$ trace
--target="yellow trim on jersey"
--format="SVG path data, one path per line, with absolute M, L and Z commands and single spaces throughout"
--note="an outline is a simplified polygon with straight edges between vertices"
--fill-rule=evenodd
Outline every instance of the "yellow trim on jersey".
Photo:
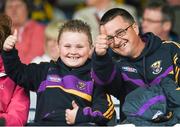
M 179 87 L 177 88 L 176 89 L 176 90 L 180 90 L 180 87 Z
M 178 58 L 177 56 L 177 52 L 173 58 L 173 61 L 176 66 Z
M 173 58 L 173 62 L 175 66 L 175 70 L 174 68 L 175 72 L 174 71 L 175 75 L 175 82 L 178 83 L 180 79 L 179 80 L 180 73 L 180 69 L 177 64 L 177 60 L 179 59 L 177 53 L 176 53 Z M 180 44 L 176 42 L 172 41 L 165 41 L 162 43 L 171 43 L 175 45 L 179 48 L 180 48 Z M 173 74 L 171 71 L 169 74 Z
M 177 65 L 177 63 L 178 57 L 176 53 L 173 58 L 173 62 L 175 66 L 175 81 L 177 84 L 179 79 L 180 81 L 179 77 L 180 73 L 180 69 Z
M 110 115 L 105 116 L 110 119 L 110 117 L 111 119 L 115 110 L 114 109 L 108 114 Z
M 72 89 L 66 89 L 61 86 L 57 85 L 59 86 L 45 86 L 48 88 L 59 88 L 68 93 L 70 93 L 78 96 L 89 101 L 90 101 L 92 100 L 92 96 L 89 95 L 85 93 Z
M 180 71 L 180 67 L 179 69 L 178 67 L 175 75 L 175 82 L 178 83 L 179 77 L 180 73 L 179 75 Z
M 173 70 L 168 73 L 173 75 L 174 73 L 174 71 Z
M 108 109 L 103 115 L 104 117 L 109 119 L 113 117 L 109 117 L 113 114 L 114 110 L 114 106 L 112 101 L 110 97 L 110 95 L 106 94 L 107 96 L 107 101 L 109 102 L 108 105 L 109 108 Z
M 162 43 L 171 43 L 175 44 L 178 48 L 180 48 L 180 44 L 176 42 L 172 41 L 165 41 Z

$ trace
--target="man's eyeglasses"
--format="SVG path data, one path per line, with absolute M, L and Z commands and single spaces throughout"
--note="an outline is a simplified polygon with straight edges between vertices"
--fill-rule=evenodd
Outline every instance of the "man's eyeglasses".
M 155 20 L 147 18 L 142 18 L 142 21 L 140 22 L 146 22 L 144 21 L 151 23 L 161 23 L 165 21 L 163 20 Z
M 125 29 L 121 29 L 117 30 L 116 34 L 114 36 L 108 35 L 107 38 L 108 42 L 113 43 L 114 43 L 115 39 L 115 37 L 118 38 L 120 38 L 126 35 L 127 31 L 133 24 L 130 25 L 126 28 Z

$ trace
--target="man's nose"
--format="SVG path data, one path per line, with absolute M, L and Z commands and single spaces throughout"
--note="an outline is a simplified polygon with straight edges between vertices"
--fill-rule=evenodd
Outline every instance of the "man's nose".
M 115 39 L 114 43 L 114 47 L 118 47 L 120 44 L 122 40 L 122 38 L 118 38 L 116 37 L 113 39 Z

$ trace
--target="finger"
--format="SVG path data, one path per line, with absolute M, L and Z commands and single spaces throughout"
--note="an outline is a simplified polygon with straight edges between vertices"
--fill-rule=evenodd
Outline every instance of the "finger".
M 105 25 L 101 25 L 100 28 L 100 34 L 108 35 L 107 34 L 106 30 L 104 26 Z
M 14 44 L 13 43 L 9 43 L 5 46 L 12 48 L 14 47 Z
M 65 122 L 70 125 L 71 123 L 68 121 Z
M 12 35 L 10 35 L 5 41 L 6 44 L 11 44 L 15 45 L 16 41 L 17 41 L 16 37 L 15 37 Z
M 102 45 L 108 45 L 106 40 L 105 39 L 101 39 L 99 37 L 95 44 L 95 47 Z
M 17 29 L 15 29 L 13 33 L 13 36 L 15 37 L 19 36 L 17 34 Z
M 107 40 L 107 35 L 102 34 L 98 36 L 97 39 L 106 40 Z
M 103 42 L 101 43 L 96 43 L 96 48 L 102 48 L 106 49 L 110 46 L 106 44 L 108 43 Z
M 8 51 L 12 49 L 13 47 L 8 45 L 3 48 L 5 51 Z
M 66 118 L 66 123 L 69 124 L 70 120 L 69 122 L 68 118 Z
M 66 109 L 65 112 L 68 113 L 72 110 L 69 109 Z
M 65 117 L 66 121 L 68 121 L 68 117 L 66 115 Z
M 97 47 L 99 48 L 97 49 L 104 49 L 104 50 L 108 49 L 108 45 L 101 45 Z
M 18 34 L 17 29 L 15 29 L 13 34 L 14 40 L 15 38 L 15 43 L 16 43 L 18 38 Z

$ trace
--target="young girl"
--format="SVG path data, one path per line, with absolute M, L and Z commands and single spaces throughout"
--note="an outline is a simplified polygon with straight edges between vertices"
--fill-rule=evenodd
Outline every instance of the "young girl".
M 114 112 L 114 108 L 113 104 L 109 95 L 105 94 L 101 87 L 96 87 L 92 78 L 91 77 L 91 63 L 90 59 L 88 59 L 91 48 L 92 40 L 89 26 L 85 23 L 79 20 L 72 20 L 65 23 L 61 28 L 59 32 L 58 38 L 58 42 L 60 50 L 60 58 L 55 62 L 52 61 L 49 63 L 31 64 L 27 65 L 23 64 L 19 59 L 17 50 L 14 47 L 17 40 L 17 35 L 16 30 L 13 35 L 9 36 L 6 40 L 3 47 L 3 58 L 7 74 L 16 82 L 28 90 L 32 90 L 37 92 L 37 104 L 34 125 L 89 125 L 86 123 L 96 123 L 96 125 L 105 125 L 112 117 Z
M 4 125 L 7 126 L 21 126 L 25 125 L 28 117 L 29 107 L 29 98 L 28 93 L 26 93 L 24 89 L 17 85 L 9 78 L 5 72 L 2 58 L 1 57 L 1 53 L 3 49 L 3 45 L 5 40 L 11 33 L 11 21 L 9 17 L 3 14 L 0 14 L 0 126 Z

